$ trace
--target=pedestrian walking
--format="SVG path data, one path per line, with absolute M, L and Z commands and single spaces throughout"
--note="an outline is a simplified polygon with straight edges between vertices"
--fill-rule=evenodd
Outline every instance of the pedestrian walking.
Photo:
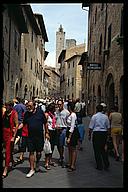
M 69 115 L 70 114 L 68 110 L 64 108 L 64 104 L 62 99 L 59 99 L 57 102 L 58 108 L 56 108 L 55 117 L 56 115 L 56 121 L 57 137 L 57 147 L 59 154 L 60 158 L 59 159 L 59 163 L 63 168 L 64 166 L 64 152 L 65 140 L 66 134 L 67 124 L 66 120 Z
M 75 104 L 75 109 L 74 110 L 77 116 L 77 120 L 78 124 L 82 124 L 82 104 L 80 102 L 80 98 L 77 98 Z
M 101 170 L 104 168 L 106 171 L 109 167 L 109 162 L 107 148 L 104 146 L 106 146 L 108 133 L 110 130 L 110 123 L 107 115 L 106 115 L 102 113 L 103 109 L 103 106 L 101 105 L 97 105 L 96 110 L 96 114 L 93 115 L 91 119 L 89 125 L 89 129 L 88 138 L 90 141 L 91 137 L 91 136 L 93 132 L 93 136 L 92 139 L 94 152 L 96 163 L 96 169 Z
M 68 147 L 69 156 L 68 169 L 69 172 L 76 170 L 76 164 L 77 154 L 77 150 L 76 146 L 78 145 L 78 141 L 80 137 L 80 136 L 77 126 L 77 117 L 75 112 L 74 111 L 75 105 L 74 103 L 70 103 L 68 106 L 68 111 L 69 109 L 70 114 L 67 118 L 67 125 L 68 125 L 66 133 L 66 140 Z
M 115 160 L 118 161 L 119 161 L 120 157 L 119 151 L 119 147 L 120 141 L 122 137 L 123 121 L 122 115 L 119 111 L 118 113 L 118 106 L 114 106 L 113 110 L 114 111 L 110 113 L 109 117 L 111 128 L 111 134 L 114 148 L 115 156 Z
M 23 105 L 23 100 L 20 99 L 22 98 L 17 97 L 16 100 L 17 100 L 17 104 L 14 105 L 14 109 L 17 111 L 18 115 L 18 121 L 19 127 L 20 125 L 23 121 L 23 117 L 26 110 L 26 107 L 24 103 Z M 21 138 L 22 132 L 22 128 L 18 129 L 20 128 L 18 128 L 16 136 L 15 144 L 19 143 L 18 144 L 18 150 L 20 150 Z
M 55 103 L 50 103 L 47 107 L 45 112 L 46 120 L 47 118 L 48 128 L 50 138 L 51 150 L 52 152 L 49 154 L 45 154 L 45 167 L 48 171 L 50 169 L 50 165 L 55 166 L 56 166 L 55 162 L 52 159 L 52 157 L 55 145 L 57 145 L 57 135 L 56 124 L 55 109 Z
M 14 164 L 13 155 L 12 151 L 13 153 L 14 139 L 15 141 L 16 134 L 18 127 L 18 114 L 17 114 L 16 110 L 13 109 L 13 103 L 14 102 L 10 101 L 5 104 L 6 108 L 6 110 L 3 115 L 3 141 L 5 145 L 5 165 L 2 177 L 5 178 L 8 174 L 8 173 L 10 166 L 10 162 L 12 162 L 12 167 Z
M 34 175 L 35 171 L 35 167 L 34 165 L 35 161 L 35 157 L 34 152 L 36 152 L 36 171 L 39 167 L 39 161 L 41 157 L 41 154 L 43 150 L 44 141 L 44 137 L 49 139 L 48 130 L 47 121 L 44 112 L 39 108 L 41 107 L 36 107 L 36 105 L 34 101 L 29 101 L 27 106 L 28 110 L 29 111 L 26 111 L 24 116 L 23 125 L 26 125 L 27 123 L 28 131 L 28 148 L 29 154 L 30 170 L 26 177 L 29 178 L 33 175 Z M 45 133 L 45 137 L 44 135 Z

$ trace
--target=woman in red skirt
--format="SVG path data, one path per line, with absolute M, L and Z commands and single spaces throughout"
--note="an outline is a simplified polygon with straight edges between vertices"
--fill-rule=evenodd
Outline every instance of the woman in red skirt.
M 8 175 L 8 171 L 10 164 L 11 161 L 13 165 L 13 158 L 12 151 L 14 143 L 15 137 L 18 127 L 18 116 L 17 112 L 13 109 L 13 102 L 10 101 L 5 104 L 6 107 L 6 111 L 4 113 L 2 119 L 3 117 L 3 141 L 5 148 L 5 165 L 3 173 L 3 178 L 7 176 Z

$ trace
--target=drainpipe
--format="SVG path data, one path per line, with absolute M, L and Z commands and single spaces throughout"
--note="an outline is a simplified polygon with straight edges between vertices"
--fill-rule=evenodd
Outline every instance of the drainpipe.
M 105 22 L 104 35 L 104 46 L 103 47 L 105 51 L 106 48 L 106 44 L 107 30 L 107 2 L 106 4 L 105 17 Z M 102 67 L 102 81 L 104 76 L 105 60 L 105 52 L 103 52 L 103 56 Z M 104 87 L 105 89 L 105 84 Z M 102 94 L 102 96 L 103 96 L 103 95 Z
M 106 43 L 107 29 L 107 2 L 106 4 L 105 17 L 105 22 L 104 35 L 104 47 L 103 47 L 105 51 L 106 47 Z M 103 53 L 103 71 L 104 73 L 105 60 L 105 53 Z

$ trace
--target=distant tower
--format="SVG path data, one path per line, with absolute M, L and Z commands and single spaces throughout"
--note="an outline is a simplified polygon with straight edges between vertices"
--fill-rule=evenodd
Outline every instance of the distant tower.
M 56 69 L 59 69 L 60 67 L 58 62 L 58 58 L 61 52 L 65 47 L 65 31 L 64 33 L 63 29 L 61 24 L 57 32 L 56 33 Z
M 74 39 L 66 39 L 66 49 L 71 47 L 76 46 L 76 40 Z

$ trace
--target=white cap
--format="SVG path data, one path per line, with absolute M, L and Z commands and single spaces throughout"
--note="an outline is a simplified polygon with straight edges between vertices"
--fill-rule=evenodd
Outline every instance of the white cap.
M 104 103 L 99 104 L 103 106 L 103 107 L 107 107 L 108 106 Z

